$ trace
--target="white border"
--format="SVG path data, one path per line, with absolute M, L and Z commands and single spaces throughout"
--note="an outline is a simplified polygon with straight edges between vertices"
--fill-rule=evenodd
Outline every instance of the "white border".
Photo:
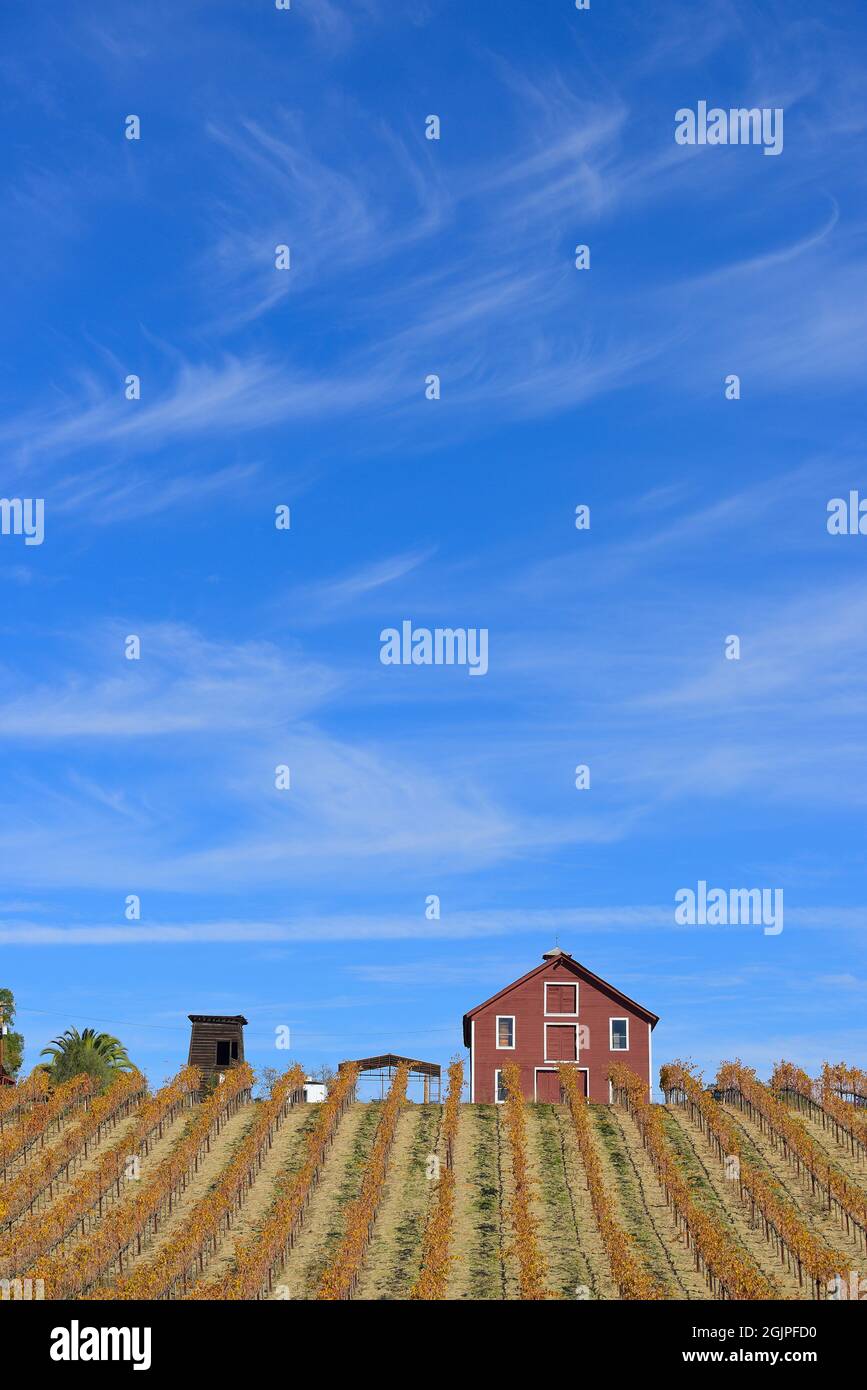
M 515 1050 L 516 1042 L 516 1015 L 495 1015 L 495 1050 Z M 512 1022 L 512 1035 L 513 1041 L 511 1045 L 501 1045 L 499 1042 L 499 1021 L 502 1019 L 510 1019 Z
M 544 980 L 544 987 L 543 1012 L 545 1018 L 564 1019 L 577 1018 L 579 1013 L 579 985 L 577 980 L 570 980 Z M 564 985 L 573 986 L 575 990 L 575 1013 L 566 1012 L 549 1014 L 547 1002 L 547 990 L 550 985 Z
M 493 1098 L 495 1104 L 504 1104 L 506 1100 L 499 1100 L 498 1095 L 499 1087 L 499 1083 L 498 1079 L 501 1075 L 503 1068 L 495 1068 L 494 1075 L 494 1087 Z

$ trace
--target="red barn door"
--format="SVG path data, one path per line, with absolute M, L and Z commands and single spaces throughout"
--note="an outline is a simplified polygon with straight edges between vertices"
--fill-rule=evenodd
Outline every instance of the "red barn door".
M 559 1104 L 561 1100 L 561 1090 L 559 1076 L 557 1070 L 537 1070 L 536 1075 L 536 1098 L 540 1103 Z
M 546 1060 L 555 1061 L 577 1061 L 577 1046 L 576 1029 L 575 1025 L 546 1024 Z
M 544 1069 L 538 1068 L 536 1072 L 536 1100 L 541 1103 L 558 1104 L 563 1103 L 564 1098 L 560 1081 L 559 1072 L 554 1069 Z M 579 1069 L 578 1074 L 579 1093 L 586 1098 L 588 1094 L 588 1073 L 586 1069 Z
M 566 1014 L 573 1015 L 577 1014 L 576 999 L 576 984 L 548 983 L 545 988 L 545 1013 L 550 1014 Z

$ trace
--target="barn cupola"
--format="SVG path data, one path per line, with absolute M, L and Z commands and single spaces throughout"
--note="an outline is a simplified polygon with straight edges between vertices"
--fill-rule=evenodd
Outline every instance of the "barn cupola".
M 546 961 L 555 961 L 561 959 L 572 959 L 571 954 L 564 951 L 556 945 L 553 949 L 544 953 L 542 959 Z

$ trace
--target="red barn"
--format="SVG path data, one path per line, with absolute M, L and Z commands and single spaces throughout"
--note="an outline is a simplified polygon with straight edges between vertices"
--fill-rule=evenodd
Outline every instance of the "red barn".
M 550 1102 L 560 1101 L 558 1062 L 575 1062 L 583 1079 L 586 1094 L 591 1101 L 609 1103 L 610 1097 L 607 1073 L 610 1063 L 620 1059 L 652 1086 L 652 1031 L 659 1017 L 592 973 L 559 948 L 545 953 L 541 964 L 463 1016 L 463 1041 L 470 1050 L 470 1101 L 487 1104 L 505 1099 L 500 1071 L 511 1062 L 520 1065 L 523 1093 L 527 1099 Z

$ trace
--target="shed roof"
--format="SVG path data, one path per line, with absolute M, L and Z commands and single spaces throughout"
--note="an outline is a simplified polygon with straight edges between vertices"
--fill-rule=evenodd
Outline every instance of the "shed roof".
M 466 1046 L 471 1046 L 470 1024 L 476 1014 L 547 968 L 554 962 L 560 963 L 580 978 L 584 979 L 612 997 L 616 1001 L 629 1006 L 654 1027 L 659 1020 L 657 1016 L 573 959 L 570 954 L 557 948 L 544 954 L 542 963 L 463 1015 L 463 1039 Z
M 433 1077 L 441 1077 L 441 1067 L 437 1064 L 425 1062 L 394 1054 L 381 1054 L 383 1055 L 360 1059 L 343 1061 L 339 1063 L 338 1070 L 349 1065 L 356 1065 L 361 1072 L 384 1069 L 402 1064 L 407 1064 L 412 1072 Z
M 191 1014 L 187 1016 L 191 1022 L 196 1023 L 231 1024 L 247 1025 L 248 1021 L 242 1014 L 232 1016 L 222 1015 L 211 1015 Z

